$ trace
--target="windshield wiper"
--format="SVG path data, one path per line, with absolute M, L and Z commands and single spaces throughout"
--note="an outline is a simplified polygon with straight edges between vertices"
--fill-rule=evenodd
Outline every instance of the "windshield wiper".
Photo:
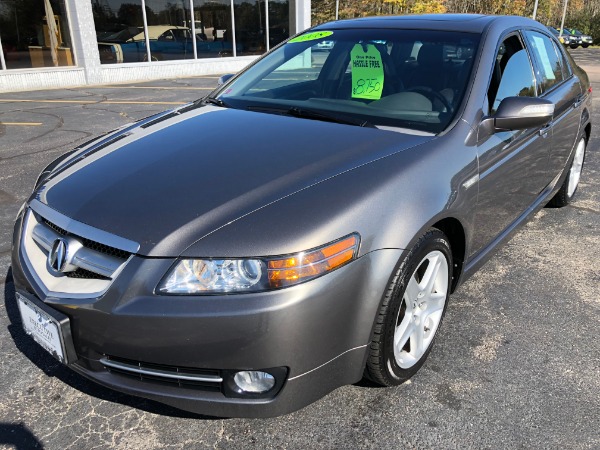
M 223 100 L 208 96 L 203 99 L 202 98 L 202 103 L 216 105 L 214 106 L 224 107 L 228 107 L 228 106 Z
M 281 107 L 259 106 L 248 106 L 248 110 L 279 113 L 279 114 L 302 118 L 318 120 L 362 127 L 375 128 L 377 127 L 370 122 L 364 120 L 337 114 L 330 113 L 332 114 L 296 107 L 285 108 Z
M 331 114 L 295 107 L 291 107 L 287 112 L 289 115 L 302 118 L 315 119 L 319 120 L 363 127 L 376 128 L 375 125 L 365 120 L 350 117 L 336 114 Z

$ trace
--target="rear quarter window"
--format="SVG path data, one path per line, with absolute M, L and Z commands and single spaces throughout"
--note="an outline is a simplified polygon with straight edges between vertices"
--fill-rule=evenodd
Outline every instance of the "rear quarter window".
M 557 53 L 557 50 L 552 40 L 547 36 L 538 32 L 532 31 L 525 31 L 525 35 L 531 50 L 532 55 L 536 63 L 536 74 L 539 81 L 542 94 L 546 92 L 562 82 L 565 78 L 563 74 L 563 57 L 562 52 Z

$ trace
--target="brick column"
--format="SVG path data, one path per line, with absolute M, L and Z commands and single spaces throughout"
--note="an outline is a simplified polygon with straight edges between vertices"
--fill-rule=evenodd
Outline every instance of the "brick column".
M 102 81 L 101 67 L 98 50 L 92 8 L 92 0 L 66 0 L 66 4 L 68 9 L 72 44 L 77 66 L 84 69 L 87 84 L 96 84 Z

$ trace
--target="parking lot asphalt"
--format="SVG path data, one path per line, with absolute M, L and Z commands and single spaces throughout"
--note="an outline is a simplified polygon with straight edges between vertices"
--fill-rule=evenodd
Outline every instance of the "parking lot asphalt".
M 365 382 L 338 389 L 321 400 L 297 412 L 278 418 L 257 420 L 204 418 L 100 387 L 63 367 L 23 333 L 16 305 L 10 267 L 12 225 L 20 205 L 26 199 L 40 170 L 57 156 L 89 138 L 151 114 L 203 96 L 217 84 L 214 76 L 109 86 L 0 94 L 0 448 L 90 449 L 95 448 L 146 449 L 237 448 L 600 448 L 600 140 L 597 126 L 600 122 L 600 49 L 577 49 L 571 53 L 589 71 L 595 92 L 592 134 L 579 190 L 574 204 L 562 209 L 544 209 L 452 297 L 434 349 L 420 372 L 409 382 L 397 388 L 377 388 Z M 198 146 L 211 144 L 198 137 Z

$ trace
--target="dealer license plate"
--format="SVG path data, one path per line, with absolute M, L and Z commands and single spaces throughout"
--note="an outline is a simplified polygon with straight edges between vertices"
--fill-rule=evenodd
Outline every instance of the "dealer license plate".
M 24 329 L 27 334 L 29 335 L 43 347 L 60 361 L 65 363 L 65 355 L 61 328 L 57 321 L 48 314 L 42 310 L 21 294 L 17 293 L 16 295 Z

